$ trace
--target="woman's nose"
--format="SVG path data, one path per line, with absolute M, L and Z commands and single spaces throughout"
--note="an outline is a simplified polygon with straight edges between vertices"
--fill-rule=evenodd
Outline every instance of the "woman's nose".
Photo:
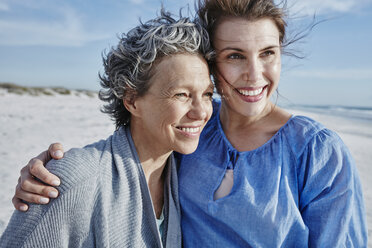
M 243 80 L 251 82 L 256 82 L 259 78 L 262 72 L 262 67 L 258 60 L 257 59 L 254 59 L 247 61 L 248 62 L 244 65 Z
M 211 107 L 208 105 L 211 105 L 211 102 L 205 101 L 198 99 L 194 99 L 196 100 L 193 100 L 190 111 L 188 112 L 188 116 L 190 119 L 199 120 L 203 120 L 206 118 L 207 118 L 209 112 L 208 112 Z

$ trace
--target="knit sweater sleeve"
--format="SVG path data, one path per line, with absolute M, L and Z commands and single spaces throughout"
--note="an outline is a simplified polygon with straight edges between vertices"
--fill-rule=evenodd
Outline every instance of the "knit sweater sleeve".
M 53 173 L 57 174 L 61 179 L 62 183 L 59 188 L 60 194 L 58 198 L 53 200 L 47 205 L 39 205 L 31 204 L 29 210 L 26 212 L 15 211 L 11 218 L 7 227 L 0 240 L 0 247 L 79 247 L 91 244 L 82 244 L 88 235 L 90 235 L 89 230 L 91 216 L 86 214 L 92 212 L 88 210 L 93 208 L 96 185 L 97 178 L 90 175 L 95 173 L 91 168 L 94 167 L 94 163 L 90 161 L 93 156 L 86 156 L 86 150 L 80 149 L 75 149 L 68 152 L 62 160 L 49 163 L 47 167 Z

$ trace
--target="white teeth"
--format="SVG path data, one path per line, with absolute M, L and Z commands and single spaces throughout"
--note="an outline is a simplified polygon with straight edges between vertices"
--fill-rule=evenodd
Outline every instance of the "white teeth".
M 247 96 L 256 96 L 260 94 L 263 90 L 263 87 L 255 90 L 238 90 L 240 94 Z
M 194 133 L 199 132 L 200 128 L 201 127 L 198 127 L 194 128 L 180 128 L 182 131 L 190 133 Z

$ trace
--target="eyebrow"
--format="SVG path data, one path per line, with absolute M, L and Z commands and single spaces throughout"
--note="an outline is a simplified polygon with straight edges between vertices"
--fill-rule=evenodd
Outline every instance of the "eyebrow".
M 178 88 L 173 86 L 173 85 L 171 85 L 163 90 L 166 92 L 171 92 L 176 90 Z M 174 81 L 173 80 L 171 84 L 173 84 Z
M 243 50 L 239 48 L 231 47 L 227 47 L 220 50 L 220 52 L 222 52 L 228 50 L 232 50 L 240 52 L 243 52 Z
M 279 47 L 278 45 L 272 45 L 267 47 L 266 47 L 260 50 L 261 51 L 272 49 L 276 48 L 280 48 Z
M 186 89 L 189 87 L 175 87 L 172 85 L 168 87 L 163 91 L 168 92 L 172 92 L 178 90 L 180 88 Z M 214 90 L 214 88 L 215 88 L 213 83 L 211 81 L 210 83 L 206 88 L 206 90 Z
M 227 50 L 231 50 L 239 52 L 244 52 L 244 50 L 240 48 L 234 47 L 227 47 L 222 49 L 221 48 L 220 52 L 223 52 Z M 279 46 L 277 45 L 269 45 L 271 46 L 263 47 L 265 48 L 258 50 L 261 51 L 267 50 L 275 48 L 279 48 Z

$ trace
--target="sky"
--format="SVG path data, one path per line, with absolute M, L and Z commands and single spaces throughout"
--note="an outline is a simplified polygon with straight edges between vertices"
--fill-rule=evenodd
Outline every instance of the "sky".
M 145 21 L 156 16 L 162 4 L 168 10 L 176 14 L 182 6 L 187 14 L 187 6 L 194 10 L 194 0 L 66 0 L 62 1 L 52 0 L 0 0 L 0 82 L 9 82 L 27 86 L 59 86 L 75 89 L 100 90 L 98 73 L 103 71 L 101 54 L 116 44 L 121 33 L 125 33 L 138 24 L 140 19 Z M 283 55 L 282 75 L 279 87 L 279 101 L 285 104 L 332 105 L 372 107 L 372 0 L 288 0 L 288 29 L 290 34 L 303 30 L 313 22 L 315 15 L 315 22 L 319 22 L 304 39 L 290 47 L 305 58 L 299 59 Z

